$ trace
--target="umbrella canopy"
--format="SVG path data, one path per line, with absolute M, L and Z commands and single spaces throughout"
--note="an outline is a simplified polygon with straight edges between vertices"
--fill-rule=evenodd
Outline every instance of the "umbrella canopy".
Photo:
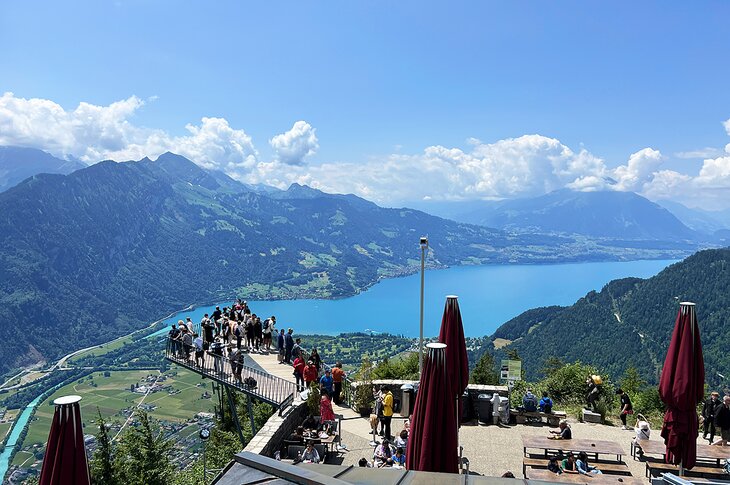
M 461 413 L 460 399 L 468 384 L 469 374 L 468 359 L 462 321 L 457 296 L 449 295 L 446 300 L 438 342 L 446 344 L 446 369 L 448 381 L 452 388 L 451 393 L 456 400 L 457 425 L 461 421 Z
M 80 396 L 66 396 L 54 400 L 55 410 L 48 440 L 39 483 L 41 485 L 62 485 L 66 484 L 89 485 L 90 480 L 79 406 Z
M 427 347 L 428 353 L 425 360 L 412 418 L 406 459 L 408 470 L 437 472 L 458 473 L 457 431 L 452 390 L 447 380 L 446 367 L 446 345 L 442 343 L 429 343 Z
M 702 348 L 694 303 L 682 302 L 680 306 L 661 376 L 659 387 L 659 394 L 667 408 L 661 433 L 666 445 L 666 459 L 668 463 L 681 464 L 684 468 L 691 469 L 696 463 L 696 439 L 698 431 L 698 419 L 696 411 L 697 404 L 703 399 L 705 375 Z

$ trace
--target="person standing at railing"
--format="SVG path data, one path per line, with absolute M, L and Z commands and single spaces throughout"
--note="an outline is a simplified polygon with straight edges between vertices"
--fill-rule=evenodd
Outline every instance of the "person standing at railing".
M 278 360 L 280 364 L 285 362 L 285 356 L 286 352 L 285 347 L 285 332 L 282 328 L 277 336 L 277 340 Z
M 335 404 L 340 405 L 341 403 L 341 397 L 342 387 L 343 381 L 347 374 L 342 370 L 342 364 L 339 360 L 337 362 L 332 370 L 333 385 L 334 385 L 333 399 Z
M 296 384 L 297 392 L 301 392 L 305 389 L 304 384 L 304 380 L 303 376 L 305 365 L 303 358 L 301 356 L 297 356 L 293 363 L 294 373 Z
M 292 363 L 292 352 L 294 345 L 294 340 L 292 335 L 293 333 L 293 329 L 289 328 L 285 336 L 285 361 L 288 365 Z
M 243 337 L 243 322 L 236 322 L 235 326 L 233 328 L 233 333 L 236 337 L 236 348 L 240 349 L 241 347 L 241 340 Z
M 241 374 L 244 362 L 244 351 L 240 348 L 235 348 L 229 355 L 230 362 L 233 376 L 240 384 L 242 381 Z
M 186 319 L 185 324 L 189 333 L 192 335 L 194 332 L 194 327 L 191 317 L 187 316 Z
M 254 347 L 254 341 L 255 337 L 254 322 L 256 317 L 255 313 L 248 318 L 246 328 L 246 338 L 248 351 L 251 352 Z
M 222 363 L 223 351 L 223 344 L 217 339 L 211 344 L 209 353 L 213 358 L 214 366 L 214 370 L 216 374 L 221 374 L 223 369 Z
M 272 339 L 272 335 L 276 335 L 277 332 L 275 327 L 276 323 L 276 317 L 272 315 L 270 318 L 266 319 L 263 323 L 263 339 L 265 348 L 267 352 L 271 350 Z
M 263 339 L 262 334 L 262 323 L 260 317 L 256 316 L 253 321 L 254 345 L 257 352 L 259 351 Z
M 194 339 L 193 340 L 193 345 L 195 349 L 195 362 L 198 367 L 203 368 L 204 366 L 204 357 L 203 338 L 197 334 L 193 334 Z
M 209 317 L 207 313 L 206 313 L 201 321 L 201 329 L 203 338 L 204 348 L 207 351 L 214 338 L 214 331 L 215 327 Z
M 172 323 L 171 329 L 168 334 L 169 344 L 169 349 L 173 356 L 178 357 L 180 350 L 179 348 L 180 344 L 179 338 L 180 331 L 176 325 Z
M 182 339 L 184 354 L 186 360 L 190 360 L 190 355 L 193 348 L 193 344 L 192 333 L 188 331 L 186 326 L 182 326 L 183 330 Z

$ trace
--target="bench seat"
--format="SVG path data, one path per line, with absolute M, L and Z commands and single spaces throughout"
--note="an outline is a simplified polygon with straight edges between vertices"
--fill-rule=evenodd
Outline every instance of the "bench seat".
M 554 411 L 550 413 L 546 413 L 538 411 L 522 411 L 513 409 L 509 411 L 511 415 L 515 416 L 517 424 L 525 424 L 529 418 L 542 420 L 544 417 L 550 426 L 558 426 L 560 420 L 565 419 L 567 415 L 564 411 Z

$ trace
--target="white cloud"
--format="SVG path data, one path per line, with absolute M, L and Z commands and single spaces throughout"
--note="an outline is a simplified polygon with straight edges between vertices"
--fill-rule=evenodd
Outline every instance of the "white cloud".
M 722 155 L 722 150 L 717 148 L 709 147 L 699 149 L 674 153 L 675 157 L 683 159 L 704 159 L 716 157 Z
M 285 164 L 292 165 L 301 165 L 306 157 L 313 155 L 319 149 L 318 140 L 314 128 L 308 123 L 304 121 L 297 121 L 290 130 L 284 133 L 274 136 L 269 142 L 272 147 L 275 151 L 277 159 Z
M 452 200 L 482 198 L 500 198 L 538 195 L 574 184 L 585 190 L 604 188 L 606 169 L 602 160 L 583 150 L 575 153 L 557 140 L 539 135 L 528 135 L 517 138 L 501 140 L 488 145 L 472 138 L 469 150 L 439 146 L 426 147 L 422 153 L 413 155 L 396 153 L 384 158 L 361 163 L 331 163 L 291 166 L 279 161 L 258 164 L 256 170 L 246 176 L 247 181 L 267 183 L 283 188 L 294 182 L 305 183 L 326 191 L 356 194 L 382 203 L 394 203 L 429 198 L 433 200 Z
M 203 118 L 200 125 L 187 124 L 186 129 L 189 134 L 184 136 L 173 136 L 162 130 L 136 126 L 130 120 L 145 103 L 135 95 L 104 107 L 83 102 L 73 110 L 67 110 L 51 100 L 19 98 L 8 92 L 0 96 L 0 145 L 17 145 L 40 148 L 60 157 L 73 156 L 91 164 L 104 159 L 125 160 L 138 159 L 148 156 L 153 158 L 167 151 L 172 151 L 187 157 L 205 167 L 226 170 L 249 168 L 255 164 L 257 153 L 251 139 L 244 131 L 231 128 L 226 120 L 221 118 Z
M 661 164 L 663 158 L 660 152 L 651 148 L 645 148 L 629 156 L 628 164 L 617 167 L 613 172 L 613 175 L 616 180 L 615 190 L 624 191 L 642 191 L 644 184 L 651 181 L 655 173 Z
M 207 168 L 219 169 L 244 182 L 263 183 L 286 189 L 293 181 L 330 192 L 353 193 L 381 203 L 395 205 L 409 201 L 432 200 L 496 199 L 535 196 L 563 188 L 584 191 L 607 190 L 632 190 L 654 199 L 673 199 L 689 205 L 713 209 L 730 207 L 730 143 L 724 153 L 716 151 L 706 157 L 700 170 L 694 174 L 662 169 L 663 155 L 653 148 L 644 148 L 631 155 L 625 164 L 610 169 L 601 158 L 581 147 L 576 152 L 556 139 L 534 134 L 485 143 L 475 138 L 466 138 L 465 147 L 428 146 L 419 153 L 404 153 L 398 148 L 390 155 L 358 163 L 346 162 L 305 163 L 319 148 L 315 127 L 304 121 L 297 121 L 290 130 L 272 137 L 269 142 L 275 154 L 272 160 L 262 160 L 251 138 L 244 130 L 233 128 L 225 118 L 203 117 L 199 124 L 188 124 L 184 136 L 174 136 L 164 130 L 143 127 L 134 123 L 134 114 L 147 102 L 135 96 L 103 106 L 82 102 L 74 110 L 67 110 L 51 100 L 17 98 L 11 92 L 0 96 L 0 144 L 37 147 L 63 157 L 73 156 L 91 163 L 104 159 L 126 160 L 157 156 L 166 151 L 178 153 Z M 723 125 L 730 135 L 729 119 Z

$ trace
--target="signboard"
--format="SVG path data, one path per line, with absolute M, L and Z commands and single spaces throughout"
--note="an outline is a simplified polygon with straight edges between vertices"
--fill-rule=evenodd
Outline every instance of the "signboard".
M 516 381 L 521 380 L 521 360 L 501 360 L 501 379 L 509 381 Z

